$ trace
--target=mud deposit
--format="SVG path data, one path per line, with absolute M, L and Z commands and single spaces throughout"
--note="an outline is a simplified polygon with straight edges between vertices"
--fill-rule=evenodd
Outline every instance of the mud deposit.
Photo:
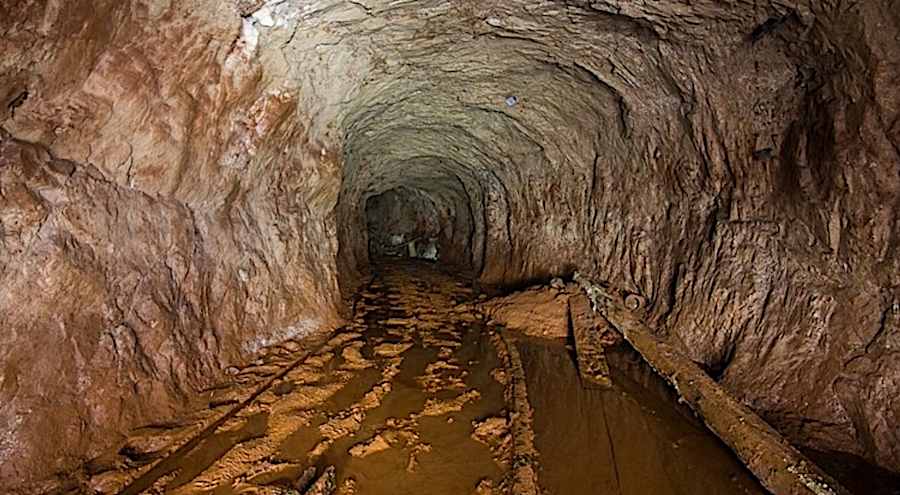
M 613 389 L 595 389 L 581 382 L 569 349 L 560 341 L 522 337 L 486 324 L 472 309 L 473 291 L 464 281 L 439 272 L 431 263 L 385 265 L 356 300 L 355 320 L 325 341 L 281 344 L 247 367 L 233 370 L 233 381 L 208 392 L 208 407 L 176 423 L 136 429 L 119 450 L 93 462 L 71 481 L 71 493 L 139 493 L 197 495 L 333 493 L 344 494 L 522 494 L 522 487 L 537 484 L 546 494 L 755 494 L 764 492 L 731 453 L 671 398 L 669 391 L 632 351 L 616 348 L 609 355 Z M 522 407 L 523 395 L 532 406 Z
M 100 493 L 269 494 L 301 493 L 315 481 L 315 488 L 336 485 L 337 493 L 432 494 L 493 493 L 507 485 L 511 454 L 502 369 L 493 340 L 471 309 L 472 290 L 464 283 L 435 271 L 427 264 L 388 267 L 358 296 L 354 322 L 305 353 L 298 345 L 271 352 L 283 355 L 280 361 L 264 358 L 234 373 L 236 382 L 210 391 L 209 408 L 177 424 L 137 430 L 118 452 L 85 468 L 80 482 L 73 482 L 73 492 L 90 489 Z M 310 468 L 323 475 L 298 486 Z

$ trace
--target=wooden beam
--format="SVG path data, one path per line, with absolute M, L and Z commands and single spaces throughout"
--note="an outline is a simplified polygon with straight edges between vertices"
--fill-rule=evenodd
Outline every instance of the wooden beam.
M 605 315 L 593 314 L 594 318 L 606 323 L 619 332 L 657 373 L 673 386 L 681 398 L 724 443 L 730 447 L 767 490 L 777 495 L 851 495 L 848 490 L 813 463 L 789 443 L 772 427 L 751 410 L 733 397 L 674 346 L 656 337 L 654 333 L 642 320 L 616 302 L 606 305 Z M 572 297 L 584 299 L 581 304 L 590 304 L 585 295 Z
M 583 296 L 570 298 L 569 305 L 569 313 L 575 345 L 577 362 L 579 374 L 585 384 L 607 389 L 612 386 L 609 369 L 603 345 L 603 338 L 605 333 L 613 330 L 604 319 L 595 317 L 588 298 Z

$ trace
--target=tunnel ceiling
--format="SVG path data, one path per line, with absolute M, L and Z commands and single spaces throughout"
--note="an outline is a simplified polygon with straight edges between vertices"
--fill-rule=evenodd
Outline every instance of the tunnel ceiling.
M 178 413 L 190 391 L 212 384 L 229 365 L 285 339 L 331 330 L 346 320 L 349 299 L 369 273 L 365 210 L 367 200 L 388 190 L 418 191 L 455 219 L 447 261 L 474 269 L 480 283 L 501 290 L 580 272 L 616 290 L 648 301 L 640 316 L 797 444 L 858 454 L 889 469 L 900 470 L 900 359 L 900 261 L 898 239 L 900 124 L 900 20 L 894 2 L 692 1 L 307 1 L 30 0 L 0 4 L 0 123 L 1 319 L 10 330 L 0 335 L 0 479 L 34 480 L 97 453 L 127 427 Z M 74 414 L 60 414 L 42 396 L 72 403 Z M 50 442 L 42 432 L 67 432 Z
M 571 270 L 571 266 L 530 260 L 529 244 L 563 247 L 581 234 L 575 224 L 560 228 L 535 220 L 562 209 L 562 215 L 571 216 L 586 208 L 591 191 L 581 186 L 597 180 L 598 169 L 629 165 L 645 173 L 652 168 L 635 148 L 630 133 L 636 128 L 645 143 L 672 138 L 661 135 L 655 124 L 670 121 L 671 133 L 682 134 L 687 130 L 678 120 L 683 100 L 651 22 L 603 14 L 601 7 L 547 5 L 420 3 L 355 5 L 351 4 L 317 5 L 301 18 L 301 25 L 314 28 L 294 35 L 290 53 L 307 53 L 310 47 L 334 45 L 339 54 L 352 53 L 354 85 L 345 95 L 338 119 L 343 133 L 344 177 L 341 208 L 347 208 L 341 265 L 350 268 L 365 267 L 365 243 L 357 241 L 360 198 L 399 179 L 412 186 L 425 183 L 412 177 L 407 164 L 440 158 L 441 173 L 462 183 L 473 206 L 477 232 L 470 247 L 473 266 L 487 283 L 506 284 Z M 315 26 L 341 19 L 324 37 Z M 313 39 L 298 41 L 308 32 Z M 355 287 L 351 279 L 344 286 Z

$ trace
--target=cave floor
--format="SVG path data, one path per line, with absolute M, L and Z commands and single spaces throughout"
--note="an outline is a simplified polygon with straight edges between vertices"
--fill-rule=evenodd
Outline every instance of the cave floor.
M 357 300 L 354 320 L 323 343 L 293 342 L 271 349 L 254 363 L 233 373 L 233 382 L 206 392 L 208 407 L 178 422 L 138 428 L 118 453 L 92 461 L 81 482 L 99 493 L 254 494 L 314 493 L 294 490 L 300 478 L 313 466 L 321 489 L 333 475 L 337 493 L 384 494 L 486 494 L 515 492 L 517 471 L 523 463 L 535 462 L 539 482 L 546 494 L 764 493 L 753 478 L 718 440 L 675 404 L 656 376 L 627 349 L 613 351 L 609 361 L 614 365 L 612 390 L 582 387 L 569 347 L 564 343 L 501 335 L 502 329 L 488 327 L 473 309 L 474 292 L 465 280 L 442 273 L 426 262 L 384 265 Z M 533 414 L 523 423 L 533 427 L 524 446 L 514 424 L 523 419 L 514 403 L 513 383 L 517 371 L 524 376 Z M 519 370 L 513 370 L 503 354 L 512 345 L 521 358 Z

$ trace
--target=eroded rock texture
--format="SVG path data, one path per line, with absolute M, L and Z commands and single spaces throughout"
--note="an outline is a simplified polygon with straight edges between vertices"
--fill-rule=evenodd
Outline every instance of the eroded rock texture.
M 0 374 L 0 475 L 4 484 L 40 478 L 106 446 L 123 427 L 173 412 L 189 391 L 215 380 L 223 366 L 272 341 L 336 324 L 342 302 L 368 274 L 367 201 L 390 190 L 414 191 L 435 205 L 443 252 L 477 272 L 483 284 L 508 287 L 578 272 L 646 299 L 646 317 L 740 398 L 799 444 L 858 453 L 885 467 L 900 471 L 900 257 L 897 253 L 900 174 L 900 11 L 892 0 L 859 2 L 503 1 L 274 0 L 270 1 L 33 1 L 0 3 L 0 94 L 3 114 Z
M 3 13 L 1 94 L 29 94 L 17 107 L 4 100 L 3 132 L 0 136 L 0 280 L 0 374 L 0 484 L 6 487 L 48 475 L 109 447 L 124 428 L 172 416 L 195 390 L 215 381 L 225 366 L 249 358 L 262 346 L 336 325 L 335 221 L 328 215 L 336 200 L 338 177 L 335 153 L 307 133 L 309 121 L 298 116 L 298 93 L 268 79 L 265 71 L 253 58 L 253 44 L 241 37 L 241 19 L 234 9 L 223 11 L 218 2 L 172 5 L 86 2 L 4 2 Z

